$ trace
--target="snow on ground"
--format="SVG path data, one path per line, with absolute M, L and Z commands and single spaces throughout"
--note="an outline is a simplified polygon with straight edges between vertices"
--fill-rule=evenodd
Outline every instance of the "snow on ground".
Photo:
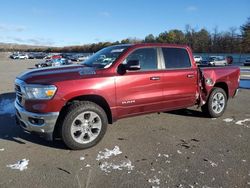
M 85 157 L 80 157 L 81 162 L 82 161 L 85 160 Z
M 97 161 L 104 159 L 109 159 L 111 156 L 115 156 L 120 154 L 123 152 L 121 152 L 119 147 L 117 146 L 115 146 L 113 150 L 108 150 L 110 149 L 105 148 L 105 151 L 99 151 L 98 155 L 97 156 L 96 160 L 99 160 Z
M 19 161 L 18 160 L 16 164 L 11 164 L 6 166 L 12 169 L 20 170 L 21 171 L 26 170 L 29 162 L 29 160 L 23 159 Z
M 5 150 L 6 149 L 2 148 L 1 147 L 0 152 Z
M 134 168 L 131 161 L 128 159 L 125 160 L 117 161 L 116 162 L 112 161 L 113 162 L 105 161 L 101 163 L 100 164 L 100 169 L 105 172 L 108 173 L 109 173 L 113 170 L 128 170 L 128 173 L 132 173 L 131 172 Z M 101 160 L 110 159 L 110 157 L 115 156 L 116 156 L 122 153 L 122 152 L 118 146 L 115 146 L 113 150 L 108 150 L 110 149 L 105 148 L 105 151 L 99 151 L 99 152 L 96 158 L 97 161 Z
M 8 114 L 13 115 L 15 114 L 14 101 L 9 99 L 4 99 L 0 101 L 0 115 L 4 114 Z
M 233 120 L 232 118 L 231 118 L 226 118 L 222 120 L 227 123 L 234 121 Z
M 233 122 L 237 125 L 241 125 L 245 127 L 250 128 L 249 126 L 244 123 L 249 122 L 250 122 L 250 119 L 249 118 L 242 120 L 237 120 L 239 121 L 232 119 L 234 118 L 226 118 L 222 120 L 227 123 L 229 123 Z
M 155 176 L 147 181 L 152 184 L 153 184 L 153 187 L 156 183 L 156 185 L 160 185 L 160 179 L 159 179 Z
M 101 164 L 100 167 L 101 170 L 107 173 L 110 173 L 112 169 L 113 170 L 121 170 L 125 169 L 129 171 L 132 171 L 134 167 L 132 164 L 133 163 L 129 160 L 125 160 L 127 161 L 122 161 L 116 164 L 111 162 L 106 162 L 106 161 Z
M 235 123 L 235 124 L 240 125 L 246 125 L 243 123 L 248 122 L 250 122 L 250 119 L 243 119 L 245 120 L 240 120 Z
M 219 165 L 214 162 L 210 160 L 208 160 L 208 161 L 212 167 L 217 167 Z

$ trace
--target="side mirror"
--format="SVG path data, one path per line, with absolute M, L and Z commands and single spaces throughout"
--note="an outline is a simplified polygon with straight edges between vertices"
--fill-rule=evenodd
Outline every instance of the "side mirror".
M 131 60 L 127 62 L 126 69 L 129 70 L 140 70 L 141 69 L 139 60 Z

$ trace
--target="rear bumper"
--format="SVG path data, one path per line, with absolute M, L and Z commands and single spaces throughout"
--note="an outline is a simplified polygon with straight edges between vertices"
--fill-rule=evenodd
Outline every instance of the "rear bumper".
M 53 134 L 57 119 L 59 115 L 59 112 L 54 112 L 42 114 L 38 113 L 34 113 L 30 112 L 27 111 L 23 108 L 16 102 L 15 101 L 16 115 L 16 119 L 18 124 L 25 130 L 29 132 L 34 132 L 39 134 L 44 137 L 48 140 L 53 140 Z

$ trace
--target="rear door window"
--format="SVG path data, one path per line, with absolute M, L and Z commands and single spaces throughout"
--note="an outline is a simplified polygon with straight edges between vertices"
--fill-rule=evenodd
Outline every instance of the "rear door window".
M 187 68 L 191 67 L 191 64 L 189 56 L 186 50 L 187 49 L 179 48 L 162 48 L 163 55 L 165 63 L 165 65 L 166 69 L 181 68 Z

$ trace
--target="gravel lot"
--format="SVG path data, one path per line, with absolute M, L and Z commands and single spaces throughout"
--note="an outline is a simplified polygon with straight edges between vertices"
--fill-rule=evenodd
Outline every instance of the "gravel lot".
M 0 160 L 0 187 L 89 187 L 171 187 L 205 187 L 223 187 L 227 188 L 236 187 L 250 187 L 250 90 L 241 89 L 237 97 L 229 101 L 227 109 L 223 117 L 215 119 L 205 118 L 199 110 L 195 108 L 165 113 L 147 115 L 120 120 L 109 127 L 103 140 L 96 146 L 86 150 L 78 151 L 68 150 L 61 141 L 51 142 L 44 141 L 36 136 L 25 133 L 15 125 L 13 113 L 14 109 L 13 102 L 15 97 L 13 83 L 16 76 L 21 72 L 33 67 L 38 60 L 11 60 L 7 58 L 7 53 L 0 53 Z M 10 166 L 23 159 L 18 165 Z M 16 167 L 22 170 L 12 169 Z M 250 74 L 245 71 L 244 75 Z

